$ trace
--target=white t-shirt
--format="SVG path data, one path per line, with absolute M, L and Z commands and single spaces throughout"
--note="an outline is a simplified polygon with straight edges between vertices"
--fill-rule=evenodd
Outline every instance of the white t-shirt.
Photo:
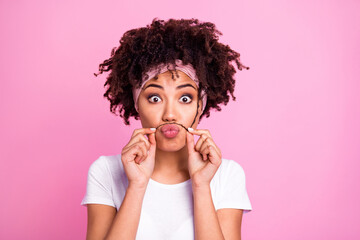
M 136 239 L 136 240 L 153 239 L 179 240 L 190 239 L 194 239 L 194 215 L 192 189 L 191 179 L 177 184 L 163 184 L 150 179 L 144 196 Z M 128 180 L 121 161 L 121 154 L 110 156 L 102 156 L 92 163 L 89 169 L 87 183 L 86 193 L 80 205 L 91 204 L 103 204 L 115 207 L 118 211 L 124 198 L 128 184 Z M 222 159 L 222 162 L 210 183 L 211 194 L 215 209 L 228 208 L 243 209 L 244 214 L 251 211 L 252 207 L 247 192 L 245 182 L 245 174 L 243 169 L 236 161 L 232 160 Z

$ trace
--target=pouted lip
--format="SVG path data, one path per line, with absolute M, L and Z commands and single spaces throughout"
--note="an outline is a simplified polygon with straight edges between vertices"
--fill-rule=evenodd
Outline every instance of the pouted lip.
M 175 131 L 179 132 L 180 131 L 179 127 L 175 124 L 166 124 L 162 126 L 160 130 L 162 131 L 160 132 L 164 132 L 162 133 L 169 131 Z

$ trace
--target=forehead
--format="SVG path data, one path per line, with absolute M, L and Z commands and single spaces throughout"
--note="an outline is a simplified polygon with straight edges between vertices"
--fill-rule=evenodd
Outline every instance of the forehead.
M 145 87 L 150 84 L 154 83 L 165 86 L 176 86 L 180 84 L 188 84 L 188 83 L 192 85 L 196 88 L 197 88 L 197 85 L 196 84 L 190 77 L 180 70 L 177 70 L 177 75 L 176 73 L 173 69 L 171 74 L 170 70 L 160 74 L 159 74 L 157 79 L 153 78 L 148 81 L 144 86 Z M 173 73 L 173 78 L 172 76 Z

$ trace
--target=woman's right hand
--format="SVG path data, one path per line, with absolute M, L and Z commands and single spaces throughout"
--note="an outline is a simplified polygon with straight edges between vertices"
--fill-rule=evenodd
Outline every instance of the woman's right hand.
M 142 128 L 140 129 L 135 129 L 128 144 L 122 149 L 121 158 L 125 171 L 129 181 L 129 185 L 134 185 L 140 187 L 146 187 L 154 169 L 155 161 L 156 144 L 155 135 L 156 129 L 146 128 Z M 148 139 L 144 136 L 147 135 Z

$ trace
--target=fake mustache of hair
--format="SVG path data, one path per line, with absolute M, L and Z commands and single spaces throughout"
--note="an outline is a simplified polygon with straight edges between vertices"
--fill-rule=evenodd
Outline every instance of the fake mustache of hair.
M 183 125 L 179 123 L 173 122 L 168 122 L 170 123 L 165 123 L 161 124 L 155 128 L 157 129 L 156 130 L 160 127 L 167 124 L 174 124 L 178 125 L 182 127 L 187 131 L 189 132 L 188 128 Z

